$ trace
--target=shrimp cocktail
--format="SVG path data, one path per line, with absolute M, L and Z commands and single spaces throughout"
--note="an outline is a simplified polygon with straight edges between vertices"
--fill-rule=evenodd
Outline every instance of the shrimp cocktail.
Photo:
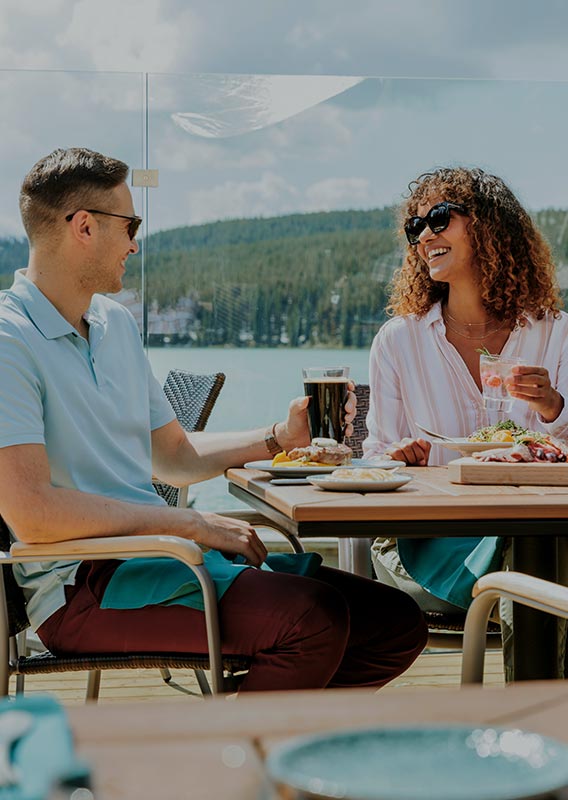
M 482 352 L 480 356 L 480 371 L 484 408 L 507 413 L 511 411 L 513 400 L 508 393 L 508 385 L 512 378 L 512 370 L 514 366 L 525 364 L 523 359 L 515 357 L 503 357 Z

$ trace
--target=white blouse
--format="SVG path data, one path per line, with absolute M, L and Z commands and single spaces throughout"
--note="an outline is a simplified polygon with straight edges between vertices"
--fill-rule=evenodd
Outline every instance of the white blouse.
M 499 421 L 493 414 L 484 409 L 481 393 L 457 350 L 446 338 L 440 303 L 436 303 L 422 319 L 414 315 L 395 317 L 384 324 L 373 341 L 370 356 L 370 407 L 367 419 L 369 434 L 363 445 L 365 458 L 383 453 L 388 446 L 404 437 L 418 438 L 424 436 L 414 422 L 451 437 L 466 437 L 478 428 Z M 524 427 L 547 432 L 559 437 L 568 438 L 568 314 L 561 312 L 557 319 L 549 312 L 541 321 L 527 315 L 525 325 L 516 327 L 511 333 L 502 351 L 502 355 L 521 357 L 527 365 L 544 366 L 549 372 L 552 384 L 566 400 L 563 410 L 554 422 L 547 424 L 521 400 L 514 400 L 511 412 L 505 415 Z M 430 465 L 442 465 L 457 457 L 456 453 L 433 444 L 429 460 Z

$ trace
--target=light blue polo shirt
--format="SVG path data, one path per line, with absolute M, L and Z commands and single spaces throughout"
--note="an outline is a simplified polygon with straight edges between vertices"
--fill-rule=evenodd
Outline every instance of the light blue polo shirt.
M 175 414 L 153 374 L 143 349 L 135 320 L 127 309 L 107 296 L 95 295 L 85 317 L 90 326 L 89 341 L 80 336 L 35 285 L 26 278 L 23 270 L 17 272 L 12 288 L 0 294 L 0 447 L 33 443 L 45 445 L 50 465 L 52 485 L 105 496 L 132 503 L 165 505 L 152 487 L 151 432 L 175 419 Z M 79 562 L 21 564 L 14 567 L 16 579 L 25 592 L 29 621 L 35 629 L 65 603 L 64 586 L 73 583 Z

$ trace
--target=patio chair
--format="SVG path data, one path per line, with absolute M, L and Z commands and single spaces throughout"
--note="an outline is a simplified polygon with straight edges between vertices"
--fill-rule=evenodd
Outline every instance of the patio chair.
M 557 616 L 568 619 L 568 587 L 521 573 L 510 571 L 500 571 L 484 575 L 475 584 L 472 591 L 474 598 L 468 611 L 465 623 L 461 685 L 476 683 L 483 684 L 486 630 L 488 618 L 496 602 L 502 597 Z
M 467 612 L 456 611 L 455 613 L 446 613 L 430 611 L 423 612 L 429 631 L 429 635 L 427 647 L 431 649 L 461 649 L 463 645 L 463 634 Z M 357 415 L 354 421 L 354 432 L 352 437 L 346 438 L 346 442 L 353 450 L 354 457 L 360 458 L 363 454 L 362 444 L 368 434 L 366 419 L 369 410 L 370 400 L 370 387 L 366 384 L 358 384 L 354 387 L 357 400 Z M 490 621 L 488 625 L 487 646 L 491 649 L 499 649 L 501 645 L 500 627 L 498 623 Z M 370 560 L 370 547 L 373 540 L 369 539 L 368 544 Z M 343 540 L 344 546 L 349 546 L 349 540 Z
M 181 426 L 188 432 L 204 431 L 213 408 L 225 381 L 225 373 L 220 373 L 200 375 L 176 369 L 169 372 L 163 388 Z M 186 507 L 188 498 L 188 487 L 177 488 L 154 480 L 153 485 L 158 494 L 164 498 L 169 506 Z
M 165 681 L 170 681 L 169 668 L 189 668 L 195 670 L 203 694 L 233 691 L 236 681 L 235 674 L 248 669 L 249 659 L 238 655 L 221 656 L 215 591 L 210 577 L 204 565 L 200 548 L 192 542 L 176 537 L 161 536 L 115 537 L 74 541 L 45 545 L 10 544 L 8 529 L 0 516 L 0 558 L 4 567 L 0 572 L 0 695 L 7 695 L 9 676 L 17 675 L 17 691 L 22 692 L 24 675 L 74 671 L 89 671 L 86 699 L 95 701 L 98 697 L 101 671 L 107 669 L 159 668 Z M 22 634 L 29 626 L 23 592 L 15 581 L 10 565 L 21 562 L 144 557 L 173 557 L 184 562 L 197 576 L 204 593 L 209 654 L 159 654 L 129 653 L 57 657 L 47 651 L 39 654 L 25 654 L 25 640 Z M 204 428 L 224 381 L 223 373 L 212 375 L 196 375 L 178 370 L 169 372 L 164 389 L 180 421 L 186 430 L 200 430 Z M 178 490 L 163 484 L 156 484 L 156 489 L 172 505 L 187 504 L 187 490 Z M 210 668 L 212 689 L 207 684 L 204 671 Z

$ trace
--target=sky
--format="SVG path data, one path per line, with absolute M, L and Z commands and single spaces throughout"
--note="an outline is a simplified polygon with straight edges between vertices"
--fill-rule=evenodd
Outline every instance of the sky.
M 568 129 L 568 4 L 561 0 L 351 0 L 280 0 L 0 0 L 0 161 L 3 179 L 0 194 L 0 235 L 22 235 L 17 206 L 18 187 L 24 174 L 38 158 L 58 146 L 84 145 L 123 158 L 132 166 L 159 169 L 160 188 L 148 190 L 147 206 L 142 190 L 133 190 L 137 209 L 145 211 L 150 230 L 230 218 L 349 208 L 368 208 L 398 202 L 408 182 L 421 172 L 445 163 L 476 164 L 503 176 L 529 208 L 568 207 L 565 173 L 565 133 Z

